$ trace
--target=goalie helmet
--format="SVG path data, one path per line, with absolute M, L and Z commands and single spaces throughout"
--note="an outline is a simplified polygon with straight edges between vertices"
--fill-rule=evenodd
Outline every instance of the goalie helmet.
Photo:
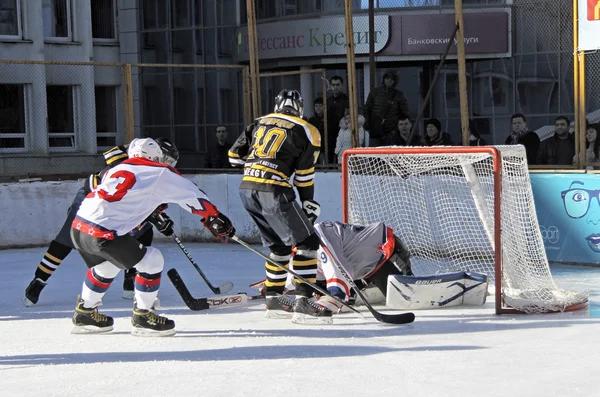
M 283 89 L 278 95 L 275 99 L 275 105 L 274 112 L 277 113 L 289 114 L 298 117 L 303 117 L 303 100 L 299 92 L 295 90 L 291 90 Z
M 167 138 L 160 137 L 155 139 L 161 149 L 164 157 L 163 160 L 164 163 L 170 165 L 171 167 L 175 167 L 179 158 L 179 152 L 176 146 Z
M 160 146 L 154 139 L 150 138 L 137 138 L 132 140 L 128 148 L 128 154 L 129 158 L 140 157 L 156 162 L 161 163 L 167 164 L 164 160 L 164 155 L 162 150 Z

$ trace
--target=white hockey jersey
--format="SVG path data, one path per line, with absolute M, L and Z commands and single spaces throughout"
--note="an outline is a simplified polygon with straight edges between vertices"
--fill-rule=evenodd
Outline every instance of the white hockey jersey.
M 125 235 L 144 221 L 161 203 L 176 203 L 188 211 L 204 218 L 218 215 L 218 210 L 209 200 L 205 193 L 192 182 L 184 178 L 174 168 L 142 158 L 130 158 L 109 170 L 103 177 L 101 182 L 91 193 L 86 196 L 79 209 L 74 224 L 79 221 L 114 232 L 118 236 Z

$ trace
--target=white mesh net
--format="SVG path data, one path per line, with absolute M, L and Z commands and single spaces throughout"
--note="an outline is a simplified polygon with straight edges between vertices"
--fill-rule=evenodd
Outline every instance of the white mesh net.
M 497 218 L 494 209 L 494 159 L 491 153 L 431 153 L 428 148 L 419 148 L 419 153 L 398 153 L 402 148 L 378 148 L 376 154 L 351 154 L 343 165 L 347 171 L 347 193 L 348 223 L 367 224 L 381 220 L 392 227 L 410 251 L 413 271 L 417 276 L 460 270 L 488 274 L 490 287 L 495 284 L 494 225 Z M 501 201 L 501 217 L 503 255 L 502 292 L 505 305 L 527 313 L 560 311 L 586 301 L 588 294 L 559 289 L 551 275 L 537 220 L 524 150 L 522 146 L 500 146 L 502 174 Z

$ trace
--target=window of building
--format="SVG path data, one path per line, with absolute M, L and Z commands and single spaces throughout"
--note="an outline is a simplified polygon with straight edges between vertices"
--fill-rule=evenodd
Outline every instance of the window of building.
M 168 13 L 167 6 L 167 2 L 163 0 L 147 0 L 140 2 L 142 9 L 142 14 L 143 30 L 162 28 L 167 27 L 167 17 Z
M 47 104 L 47 116 L 49 148 L 75 148 L 73 93 L 73 86 L 52 85 L 46 86 Z
M 13 38 L 21 36 L 21 29 L 19 13 L 20 0 L 0 0 L 0 38 Z
M 5 151 L 1 149 L 12 149 L 11 152 L 15 149 L 21 149 L 25 148 L 25 112 L 24 89 L 24 85 L 10 85 L 0 84 L 0 151 Z
M 116 87 L 112 86 L 95 86 L 95 93 L 96 126 L 97 146 L 99 151 L 103 151 L 116 145 L 117 129 Z
M 44 37 L 49 38 L 70 39 L 70 25 L 71 27 L 70 18 L 70 0 L 42 0 L 42 8 Z
M 112 40 L 116 40 L 116 16 L 115 12 L 116 8 L 116 0 L 91 0 L 92 35 L 93 39 Z

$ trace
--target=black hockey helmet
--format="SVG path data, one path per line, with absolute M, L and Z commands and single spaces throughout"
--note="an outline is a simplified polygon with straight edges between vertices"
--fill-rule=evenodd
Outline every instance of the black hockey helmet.
M 291 90 L 283 89 L 278 95 L 275 99 L 275 105 L 274 112 L 277 113 L 289 114 L 301 118 L 303 115 L 303 100 L 299 92 L 295 90 Z
M 154 140 L 159 144 L 164 156 L 164 163 L 168 164 L 174 168 L 179 158 L 179 152 L 175 144 L 171 142 L 168 138 L 159 137 Z

